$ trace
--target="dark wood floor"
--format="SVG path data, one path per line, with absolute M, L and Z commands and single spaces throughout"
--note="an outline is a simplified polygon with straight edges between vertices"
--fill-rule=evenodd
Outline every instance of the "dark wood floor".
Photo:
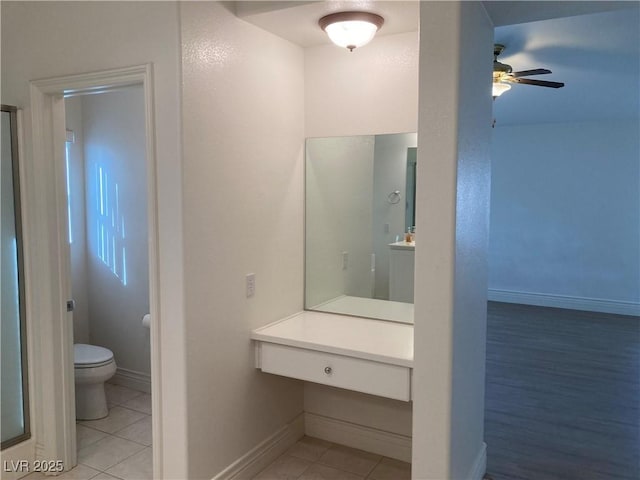
M 496 480 L 589 480 L 640 479 L 640 319 L 634 317 L 490 302 L 488 311 L 485 437 L 488 448 L 488 473 Z

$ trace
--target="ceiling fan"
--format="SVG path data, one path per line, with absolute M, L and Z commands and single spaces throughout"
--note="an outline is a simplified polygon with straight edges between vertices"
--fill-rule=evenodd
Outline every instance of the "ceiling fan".
M 515 83 L 538 86 L 553 88 L 561 88 L 565 83 L 524 78 L 530 76 L 548 74 L 553 73 L 547 69 L 536 69 L 514 72 L 511 66 L 498 61 L 498 57 L 506 47 L 501 44 L 494 44 L 494 51 L 493 74 L 493 97 L 495 98 L 511 88 L 510 83 Z

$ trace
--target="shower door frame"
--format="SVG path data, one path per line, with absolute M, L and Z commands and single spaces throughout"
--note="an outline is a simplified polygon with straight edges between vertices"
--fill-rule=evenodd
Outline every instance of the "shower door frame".
M 15 226 L 17 249 L 18 290 L 18 302 L 20 341 L 20 348 L 22 400 L 24 432 L 18 436 L 2 442 L 1 450 L 5 450 L 26 441 L 31 438 L 31 411 L 29 399 L 29 371 L 27 325 L 25 275 L 24 252 L 25 238 L 23 234 L 22 195 L 20 167 L 21 160 L 19 136 L 20 121 L 17 107 L 1 104 L 1 111 L 9 114 L 11 143 L 11 154 Z
M 151 346 L 153 461 L 154 478 L 163 478 L 161 375 L 161 332 L 159 292 L 158 218 L 152 67 L 149 63 L 143 65 L 29 82 L 32 114 L 33 162 L 32 168 L 40 173 L 31 186 L 40 202 L 34 209 L 38 212 L 34 219 L 34 230 L 41 230 L 42 235 L 34 235 L 32 252 L 44 252 L 37 270 L 45 275 L 33 280 L 32 291 L 40 291 L 39 297 L 32 299 L 34 322 L 38 329 L 33 358 L 35 378 L 33 396 L 39 401 L 34 416 L 39 429 L 36 436 L 36 459 L 63 460 L 66 471 L 77 464 L 75 421 L 75 396 L 72 313 L 67 311 L 66 301 L 71 298 L 70 252 L 67 237 L 65 160 L 64 156 L 66 135 L 64 97 L 98 93 L 132 85 L 142 85 L 145 104 L 145 145 L 146 149 L 149 276 L 149 300 L 151 319 Z M 56 199 L 53 207 L 44 204 L 42 198 Z

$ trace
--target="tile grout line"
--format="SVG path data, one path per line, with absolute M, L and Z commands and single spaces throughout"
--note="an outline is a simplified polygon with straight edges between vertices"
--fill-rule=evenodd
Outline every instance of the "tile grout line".
M 80 425 L 91 430 L 104 434 L 104 437 L 82 448 L 86 448 L 110 437 L 127 441 L 142 447 L 141 449 L 123 458 L 118 462 L 109 466 L 105 469 L 99 469 L 78 461 L 78 465 L 82 465 L 98 472 L 98 473 L 90 478 L 90 480 L 102 474 L 108 475 L 119 480 L 126 480 L 121 477 L 107 472 L 107 470 L 111 469 L 125 462 L 134 456 L 148 449 L 152 449 L 154 445 L 147 445 L 116 435 L 123 430 L 152 416 L 144 412 L 128 407 L 121 403 L 109 401 L 108 410 L 111 411 L 113 407 L 119 407 L 143 415 L 143 417 L 111 433 L 100 430 L 92 426 L 81 423 L 83 421 L 76 421 L 76 425 Z M 145 391 L 126 400 L 126 403 L 145 394 Z M 135 391 L 132 388 L 127 390 Z M 78 453 L 82 449 L 78 448 Z M 126 389 L 128 387 L 120 387 Z
M 371 475 L 382 461 L 385 457 L 381 455 L 377 462 L 370 471 L 365 477 L 365 480 L 367 480 L 371 479 Z
M 311 467 L 314 463 L 312 461 L 301 473 L 301 474 L 296 477 L 296 479 L 300 479 Z M 296 456 L 288 455 L 298 459 L 300 457 L 294 457 Z

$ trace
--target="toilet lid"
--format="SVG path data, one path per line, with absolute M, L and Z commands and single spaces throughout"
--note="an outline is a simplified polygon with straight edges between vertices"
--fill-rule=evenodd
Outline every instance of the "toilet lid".
M 74 361 L 75 365 L 91 365 L 107 363 L 113 359 L 113 354 L 109 349 L 98 346 L 85 344 L 74 344 Z

